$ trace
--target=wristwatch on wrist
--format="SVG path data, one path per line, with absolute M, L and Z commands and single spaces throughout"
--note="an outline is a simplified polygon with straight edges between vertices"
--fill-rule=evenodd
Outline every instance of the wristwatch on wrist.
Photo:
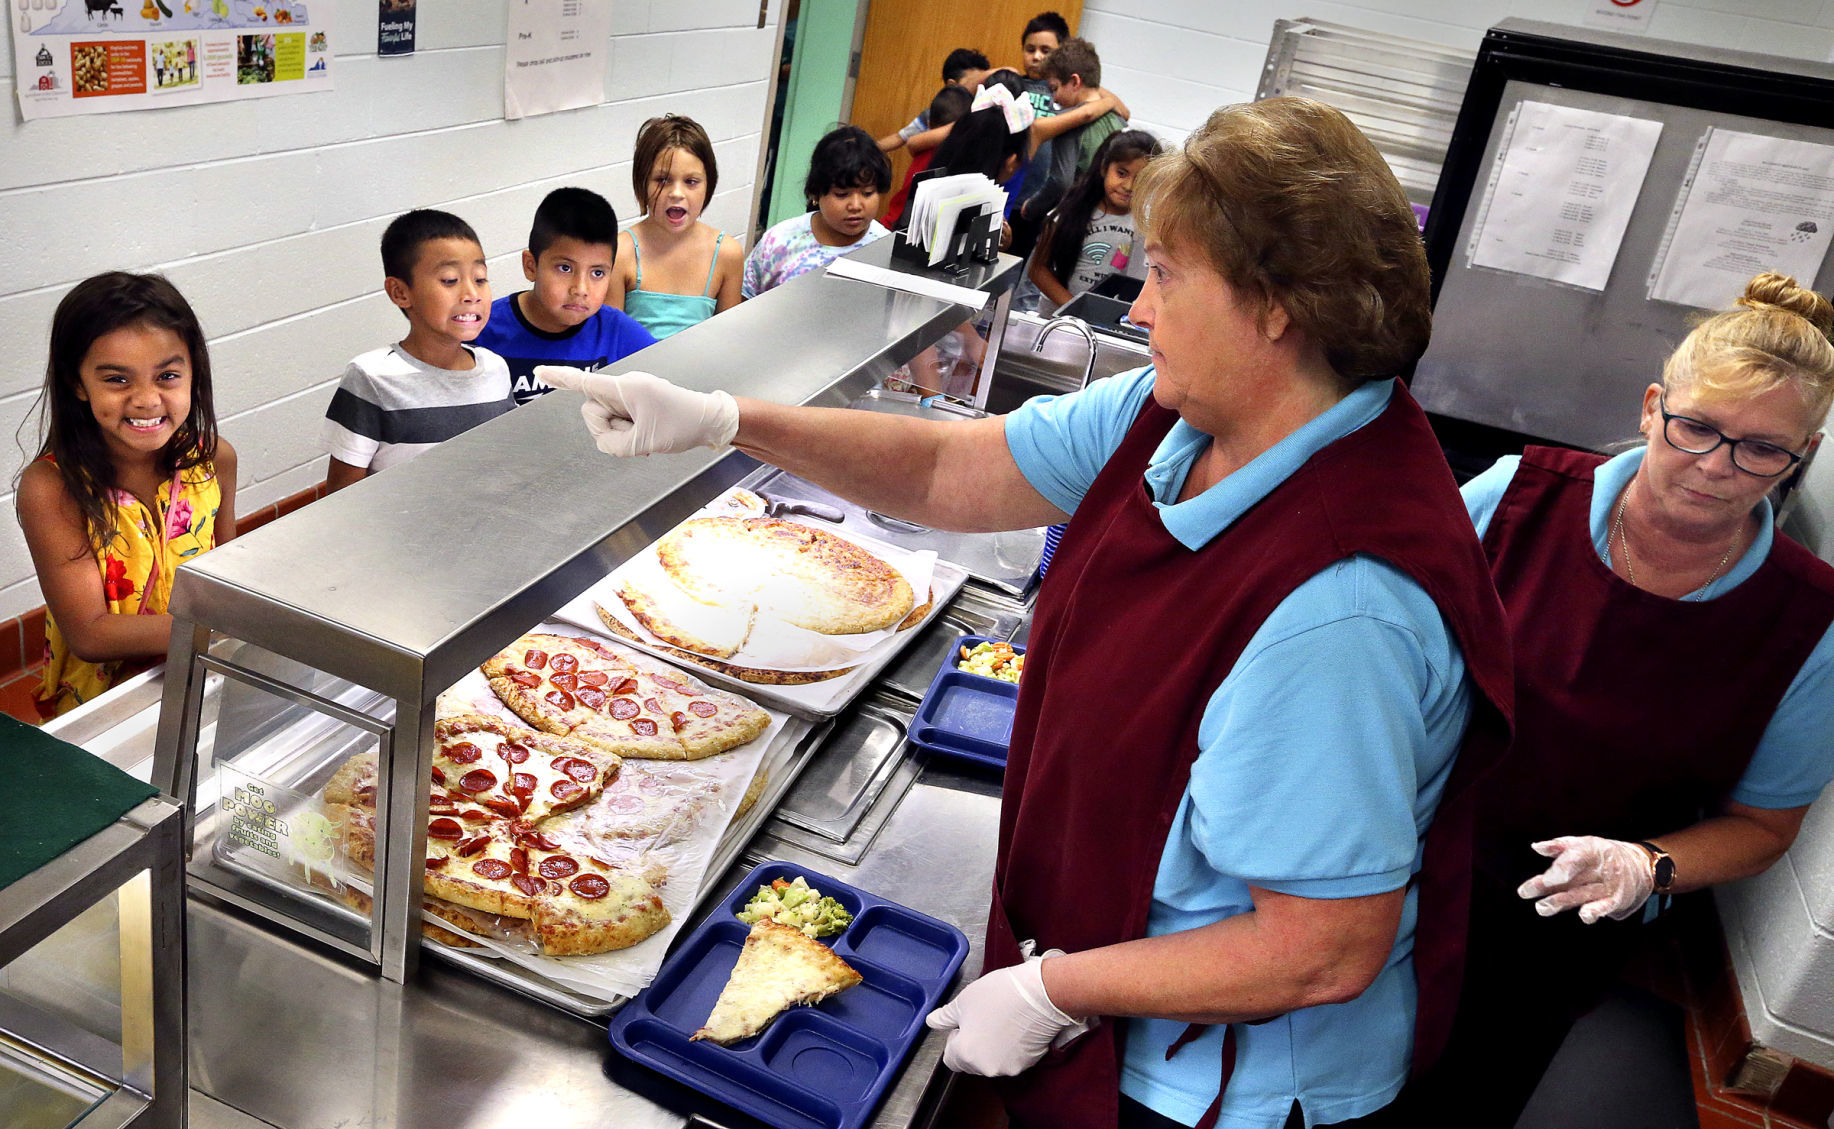
M 1657 894 L 1668 894 L 1673 887 L 1676 877 L 1676 868 L 1672 857 L 1660 847 L 1650 841 L 1639 841 L 1636 845 L 1642 848 L 1649 854 L 1653 884 L 1653 892 Z

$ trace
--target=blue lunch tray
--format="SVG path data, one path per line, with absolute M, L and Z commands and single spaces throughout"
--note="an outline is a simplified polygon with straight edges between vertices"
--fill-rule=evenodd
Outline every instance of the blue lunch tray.
M 669 956 L 652 984 L 617 1013 L 610 1025 L 610 1041 L 625 1056 L 780 1129 L 863 1129 L 924 1029 L 924 1017 L 941 1002 L 969 949 L 968 940 L 957 928 L 798 865 L 770 860 L 758 866 Z M 864 978 L 862 982 L 812 1007 L 794 1007 L 778 1015 L 759 1036 L 727 1047 L 689 1037 L 704 1024 L 728 979 L 751 927 L 735 917 L 763 884 L 800 877 L 855 915 L 845 932 L 823 940 Z
M 999 769 L 1005 768 L 1019 685 L 957 669 L 962 649 L 986 642 L 1007 642 L 993 637 L 970 635 L 960 637 L 948 652 L 915 715 L 908 736 L 911 742 L 931 752 Z M 1014 645 L 1014 651 L 1023 655 L 1026 648 Z

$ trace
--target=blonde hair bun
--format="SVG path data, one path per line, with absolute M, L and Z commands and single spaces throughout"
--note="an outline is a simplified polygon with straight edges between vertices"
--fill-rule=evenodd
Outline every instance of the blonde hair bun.
M 1774 272 L 1765 272 L 1753 277 L 1735 305 L 1754 310 L 1772 309 L 1794 314 L 1807 320 L 1824 335 L 1834 331 L 1834 305 L 1817 292 L 1801 286 L 1794 278 Z

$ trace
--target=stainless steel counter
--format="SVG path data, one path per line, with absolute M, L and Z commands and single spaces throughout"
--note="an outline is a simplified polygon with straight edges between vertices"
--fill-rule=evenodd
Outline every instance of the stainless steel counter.
M 491 1129 L 540 1123 L 552 1129 L 616 1126 L 620 1129 L 678 1129 L 698 1117 L 698 1123 L 745 1129 L 756 1124 L 709 1099 L 626 1062 L 611 1049 L 604 1025 L 570 1016 L 440 962 L 424 962 L 406 983 L 393 983 L 358 962 L 298 939 L 205 896 L 193 895 L 189 915 L 191 1082 L 199 1124 L 249 1129 L 237 1113 L 283 1129 Z M 972 946 L 962 972 L 964 982 L 980 970 L 999 807 L 997 779 L 925 766 L 880 825 L 871 821 L 872 842 L 856 866 L 786 841 L 767 829 L 754 838 L 710 902 L 730 891 L 757 860 L 768 858 L 797 862 L 933 915 L 962 928 Z M 151 672 L 51 727 L 143 778 L 150 770 L 161 690 L 159 672 Z M 944 1037 L 927 1031 L 874 1120 L 875 1127 L 915 1125 L 937 1072 Z

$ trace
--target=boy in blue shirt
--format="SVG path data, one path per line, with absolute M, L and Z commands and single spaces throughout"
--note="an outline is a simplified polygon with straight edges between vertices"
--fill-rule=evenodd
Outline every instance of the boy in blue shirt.
M 531 289 L 496 300 L 477 343 L 500 355 L 509 366 L 515 403 L 523 405 L 551 390 L 532 375 L 537 364 L 565 364 L 587 369 L 615 361 L 653 344 L 656 339 L 631 316 L 603 304 L 610 284 L 618 234 L 615 212 L 602 196 L 581 187 L 561 187 L 548 194 L 537 208 L 522 261 L 524 275 L 533 285 Z

